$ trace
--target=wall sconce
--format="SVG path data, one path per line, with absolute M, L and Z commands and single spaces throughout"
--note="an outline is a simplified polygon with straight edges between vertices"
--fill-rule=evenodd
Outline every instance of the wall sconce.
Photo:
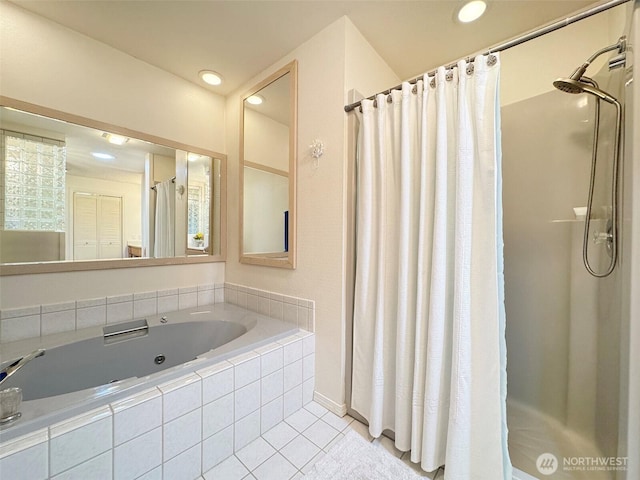
M 323 155 L 324 151 L 324 145 L 322 141 L 316 138 L 310 146 L 309 145 L 310 150 L 310 154 L 313 159 L 315 169 L 319 167 L 319 158 Z

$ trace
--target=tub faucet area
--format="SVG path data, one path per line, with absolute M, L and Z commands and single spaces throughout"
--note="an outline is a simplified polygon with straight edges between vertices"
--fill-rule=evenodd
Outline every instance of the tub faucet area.
M 24 366 L 29 362 L 34 359 L 44 355 L 46 350 L 44 349 L 38 349 L 24 356 L 13 361 L 5 368 L 0 371 L 0 386 L 11 376 Z

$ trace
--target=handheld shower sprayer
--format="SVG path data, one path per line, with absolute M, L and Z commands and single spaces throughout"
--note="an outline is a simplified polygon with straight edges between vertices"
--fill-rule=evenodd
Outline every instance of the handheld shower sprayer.
M 622 121 L 622 106 L 616 98 L 599 88 L 598 83 L 585 75 L 586 71 L 593 61 L 602 54 L 617 50 L 619 55 L 610 62 L 610 69 L 625 64 L 619 60 L 627 49 L 626 37 L 622 36 L 617 43 L 603 48 L 596 52 L 567 78 L 559 78 L 553 82 L 554 87 L 563 92 L 573 94 L 587 93 L 596 97 L 596 105 L 590 181 L 583 241 L 583 262 L 587 270 L 592 276 L 600 278 L 610 275 L 614 270 L 617 260 L 618 234 L 619 172 L 619 159 Z M 612 214 L 610 221 L 610 232 L 598 235 L 598 239 L 603 235 L 612 255 L 608 268 L 602 273 L 596 272 L 591 266 L 588 255 L 589 233 L 593 200 L 598 146 L 600 111 L 600 99 L 616 107 L 616 120 L 614 138 L 611 195 Z

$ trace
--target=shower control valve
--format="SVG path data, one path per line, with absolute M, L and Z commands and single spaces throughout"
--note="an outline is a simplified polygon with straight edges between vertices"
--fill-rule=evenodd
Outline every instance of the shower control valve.
M 611 233 L 603 232 L 599 232 L 595 231 L 593 236 L 593 240 L 596 245 L 607 243 L 611 242 L 613 238 L 613 234 Z

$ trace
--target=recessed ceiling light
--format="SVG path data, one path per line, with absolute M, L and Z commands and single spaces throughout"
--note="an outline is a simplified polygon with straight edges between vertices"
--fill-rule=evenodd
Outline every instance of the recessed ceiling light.
M 112 155 L 107 153 L 97 152 L 91 152 L 92 155 L 96 158 L 102 160 L 114 160 L 116 157 Z
M 209 70 L 203 70 L 199 72 L 200 78 L 207 84 L 216 86 L 222 84 L 222 76 L 216 72 Z
M 468 23 L 476 20 L 482 16 L 487 8 L 487 4 L 482 0 L 472 0 L 461 7 L 457 15 L 458 20 L 463 23 Z
M 107 134 L 106 132 L 102 134 L 102 137 L 106 138 L 109 143 L 117 145 L 122 145 L 128 142 L 129 138 L 119 135 L 108 133 Z
M 263 103 L 264 102 L 264 98 L 261 96 L 256 94 L 249 96 L 246 100 L 247 102 L 253 105 L 259 105 Z

